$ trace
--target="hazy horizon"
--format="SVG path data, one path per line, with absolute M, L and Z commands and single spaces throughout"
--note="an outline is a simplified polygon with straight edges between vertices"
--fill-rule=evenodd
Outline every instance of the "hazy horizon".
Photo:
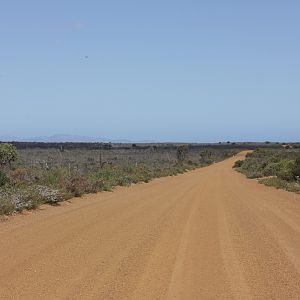
M 102 2 L 96 1 L 29 1 L 3 2 L 0 13 L 0 103 L 1 107 L 0 136 L 12 136 L 20 139 L 60 134 L 116 140 L 173 142 L 266 141 L 299 141 L 300 81 L 300 1 L 262 1 L 241 2 L 231 1 L 153 1 L 149 2 L 129 1 Z
M 30 142 L 61 143 L 68 142 L 96 143 L 100 142 L 105 143 L 111 142 L 112 143 L 197 143 L 201 144 L 209 143 L 207 144 L 228 143 L 263 143 L 267 142 L 276 143 L 299 143 L 299 140 L 283 140 L 285 139 L 277 140 L 241 140 L 231 140 L 207 141 L 178 140 L 143 140 L 119 139 L 111 139 L 106 137 L 84 136 L 77 135 L 59 134 L 53 134 L 55 135 L 43 136 L 30 136 L 24 137 L 12 136 L 6 135 L 0 136 L 0 142 Z

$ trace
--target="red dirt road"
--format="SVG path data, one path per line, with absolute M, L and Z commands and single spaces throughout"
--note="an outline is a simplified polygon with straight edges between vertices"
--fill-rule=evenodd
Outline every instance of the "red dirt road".
M 86 196 L 82 199 L 75 199 L 58 207 L 44 207 L 39 211 L 10 218 L 5 222 L 0 223 L 0 299 L 278 299 L 300 299 L 300 196 L 266 187 L 246 178 L 232 169 L 234 161 L 243 157 L 245 152 L 237 156 L 211 166 L 174 177 L 161 178 L 146 184 L 140 184 L 127 188 L 119 188 L 112 193 L 102 193 Z

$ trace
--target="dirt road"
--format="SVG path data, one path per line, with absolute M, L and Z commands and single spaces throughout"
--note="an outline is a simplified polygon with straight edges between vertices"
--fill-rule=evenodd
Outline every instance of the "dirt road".
M 14 217 L 0 224 L 0 299 L 235 299 L 300 299 L 300 196 L 260 185 L 231 169 L 233 162 L 245 155 L 242 153 L 235 157 L 211 166 L 174 177 L 162 178 L 146 184 L 140 184 L 127 188 L 118 188 L 114 193 L 102 193 L 73 200 L 58 207 L 45 207 L 28 215 Z

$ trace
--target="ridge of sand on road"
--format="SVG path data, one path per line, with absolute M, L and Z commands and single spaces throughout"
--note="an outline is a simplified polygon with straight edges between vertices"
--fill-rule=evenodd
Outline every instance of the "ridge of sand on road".
M 161 178 L 146 184 L 140 184 L 127 188 L 118 188 L 114 193 L 101 193 L 63 203 L 60 208 L 48 207 L 27 216 L 16 216 L 0 224 L 0 299 L 221 299 L 248 299 L 252 298 L 269 299 L 299 299 L 300 289 L 300 197 L 291 193 L 263 186 L 232 170 L 233 162 L 246 156 L 244 152 L 228 160 L 174 177 Z

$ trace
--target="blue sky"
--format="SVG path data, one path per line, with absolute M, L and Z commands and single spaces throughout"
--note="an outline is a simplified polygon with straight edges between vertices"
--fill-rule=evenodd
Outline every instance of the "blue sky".
M 26 137 L 56 134 L 60 133 L 116 139 L 208 142 L 234 140 L 252 141 L 277 140 L 300 141 L 300 1 L 255 0 L 251 1 L 188 1 L 130 1 L 56 1 L 11 1 L 1 1 L 0 23 L 0 135 Z

